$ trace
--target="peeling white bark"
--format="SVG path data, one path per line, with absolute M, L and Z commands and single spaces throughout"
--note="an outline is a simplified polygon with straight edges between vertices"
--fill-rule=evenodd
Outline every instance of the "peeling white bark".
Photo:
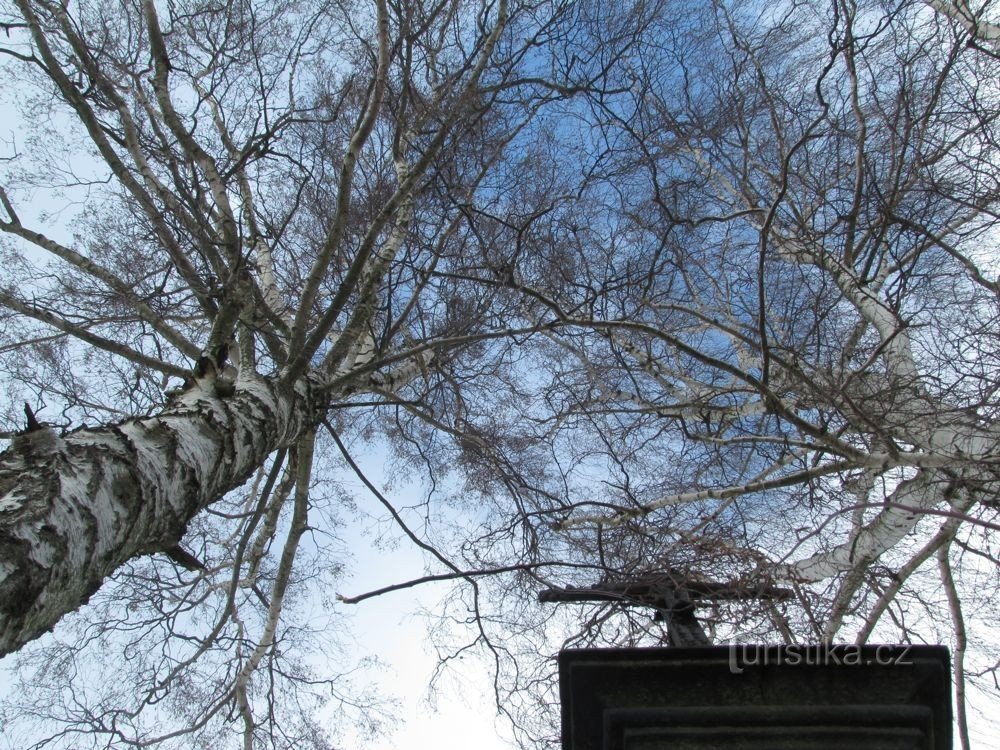
M 997 46 L 1000 41 L 1000 27 L 976 16 L 972 10 L 967 0 L 926 0 L 928 5 L 965 28 L 971 34 L 976 38 L 990 42 Z
M 314 424 L 322 406 L 316 386 L 302 378 L 293 387 L 280 389 L 273 381 L 242 375 L 231 398 L 219 398 L 212 382 L 198 381 L 157 416 L 99 428 L 78 430 L 41 447 L 34 433 L 16 439 L 0 457 L 0 656 L 51 629 L 62 616 L 86 602 L 111 572 L 133 557 L 164 550 L 178 543 L 189 520 L 200 510 L 250 477 L 273 450 L 290 444 Z
M 960 477 L 967 467 L 981 462 L 994 464 L 1000 439 L 994 427 L 979 425 L 968 419 L 942 417 L 947 412 L 927 390 L 916 358 L 910 332 L 903 322 L 880 298 L 877 285 L 864 285 L 851 270 L 823 252 L 814 252 L 803 243 L 776 234 L 776 245 L 794 248 L 795 262 L 813 264 L 829 273 L 843 294 L 879 335 L 885 369 L 883 389 L 892 395 L 888 403 L 878 395 L 879 389 L 858 376 L 843 389 L 854 405 L 842 404 L 846 412 L 855 411 L 863 420 L 867 410 L 873 407 L 883 425 L 900 443 L 910 443 L 921 454 L 936 458 L 937 465 L 950 468 Z M 887 508 L 843 543 L 829 550 L 777 569 L 778 578 L 814 582 L 868 565 L 894 546 L 915 527 L 923 512 L 944 501 L 943 488 L 947 483 L 939 473 L 924 469 L 915 477 L 900 483 L 886 500 Z M 889 466 L 919 465 L 900 455 Z
M 816 582 L 855 568 L 866 566 L 883 553 L 900 542 L 919 520 L 922 510 L 930 510 L 941 498 L 939 487 L 933 486 L 927 473 L 922 473 L 914 478 L 902 481 L 891 494 L 888 499 L 887 507 L 870 522 L 856 531 L 849 540 L 829 550 L 791 564 L 778 567 L 775 572 L 778 579 L 800 582 Z

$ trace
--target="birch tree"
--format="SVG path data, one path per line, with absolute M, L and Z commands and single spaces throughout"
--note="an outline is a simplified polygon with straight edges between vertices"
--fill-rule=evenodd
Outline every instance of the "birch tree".
M 998 180 L 995 9 L 948 3 L 834 3 L 763 7 L 723 3 L 664 11 L 648 46 L 618 68 L 628 93 L 594 99 L 588 188 L 580 192 L 583 211 L 565 216 L 557 250 L 546 233 L 530 252 L 557 257 L 562 272 L 525 280 L 525 291 L 566 326 L 547 334 L 551 382 L 562 395 L 546 425 L 563 447 L 569 492 L 541 510 L 561 533 L 549 538 L 565 558 L 594 566 L 590 574 L 564 569 L 544 583 L 571 586 L 678 568 L 743 584 L 749 593 L 771 583 L 798 588 L 798 604 L 703 608 L 700 616 L 719 638 L 785 642 L 929 639 L 953 644 L 961 742 L 969 746 L 964 709 L 965 659 L 974 659 L 980 688 L 992 693 L 996 656 L 991 637 L 998 579 L 995 550 L 998 442 L 995 394 Z M 664 636 L 644 618 L 613 605 L 592 605 L 570 637 L 574 644 L 655 643 Z
M 328 691 L 364 722 L 373 722 L 368 702 L 340 681 L 319 681 L 304 664 L 308 627 L 281 618 L 302 581 L 339 563 L 313 551 L 312 566 L 303 563 L 302 537 L 322 526 L 324 492 L 315 487 L 316 466 L 366 429 L 392 427 L 394 411 L 448 400 L 448 364 L 473 342 L 515 334 L 488 294 L 461 280 L 473 234 L 467 218 L 480 193 L 497 194 L 506 150 L 547 102 L 601 82 L 573 80 L 548 41 L 567 32 L 567 10 L 558 4 L 281 2 L 254 3 L 25 2 L 2 7 L 4 76 L 29 129 L 9 135 L 1 194 L 3 362 L 10 396 L 5 416 L 10 445 L 0 458 L 0 655 L 19 649 L 93 597 L 83 641 L 101 640 L 111 631 L 124 638 L 124 670 L 96 698 L 74 681 L 76 649 L 47 649 L 31 710 L 62 724 L 62 741 L 148 745 L 328 746 L 305 693 Z M 446 435 L 462 436 L 461 424 L 445 412 Z M 111 575 L 113 596 L 96 594 Z
M 932 639 L 953 642 L 960 707 L 969 657 L 985 682 L 997 669 L 988 631 L 997 589 L 996 264 L 998 210 L 996 10 L 960 2 L 740 4 L 441 3 L 168 5 L 24 3 L 4 11 L 6 70 L 21 81 L 33 133 L 11 135 L 3 193 L 6 416 L 11 445 L 0 459 L 0 649 L 14 651 L 91 597 L 80 640 L 124 639 L 131 681 L 114 696 L 60 695 L 64 730 L 118 744 L 327 746 L 306 698 L 318 680 L 305 663 L 315 635 L 287 614 L 307 600 L 308 580 L 339 563 L 309 538 L 332 533 L 348 499 L 318 482 L 338 460 L 357 472 L 403 535 L 426 551 L 429 571 L 378 590 L 320 599 L 332 611 L 429 580 L 458 583 L 439 632 L 443 661 L 479 649 L 495 669 L 498 704 L 522 730 L 525 745 L 554 737 L 552 664 L 537 657 L 555 644 L 654 644 L 665 636 L 655 621 L 611 602 L 580 609 L 540 609 L 537 590 L 668 571 L 733 594 L 695 609 L 710 638 L 799 641 Z M 426 477 L 425 518 L 468 508 L 473 521 L 418 528 L 354 461 L 352 447 L 380 434 L 396 463 Z M 55 232 L 31 202 L 43 190 L 77 203 L 72 231 Z M 323 683 L 344 710 L 371 721 L 374 709 L 336 675 Z M 43 709 L 46 668 L 69 678 L 76 656 L 49 651 L 38 657 Z

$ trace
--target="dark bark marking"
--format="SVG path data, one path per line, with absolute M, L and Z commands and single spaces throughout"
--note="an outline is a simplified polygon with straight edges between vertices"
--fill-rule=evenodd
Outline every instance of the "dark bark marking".
M 48 570 L 30 558 L 31 548 L 29 542 L 3 533 L 0 537 L 0 563 L 14 567 L 14 573 L 0 584 L 0 611 L 8 614 L 15 621 L 28 613 L 40 595 L 44 591 L 48 578 Z

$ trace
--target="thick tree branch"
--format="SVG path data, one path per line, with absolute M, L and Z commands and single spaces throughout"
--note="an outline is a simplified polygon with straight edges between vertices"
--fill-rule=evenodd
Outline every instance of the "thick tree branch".
M 59 618 L 83 604 L 109 574 L 130 558 L 175 547 L 194 514 L 247 479 L 271 452 L 293 442 L 316 421 L 321 405 L 315 401 L 313 384 L 304 379 L 291 388 L 280 388 L 267 380 L 249 377 L 239 380 L 233 397 L 220 400 L 211 383 L 200 380 L 159 415 L 96 429 L 81 429 L 60 438 L 43 455 L 32 444 L 15 444 L 0 456 L 0 654 L 8 653 L 53 627 Z

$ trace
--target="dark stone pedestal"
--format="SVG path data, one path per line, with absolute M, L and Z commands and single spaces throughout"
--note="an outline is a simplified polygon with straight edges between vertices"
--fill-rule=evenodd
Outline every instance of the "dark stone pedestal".
M 703 648 L 598 649 L 566 650 L 559 654 L 563 749 L 571 750 L 952 750 L 951 688 L 948 649 L 938 646 L 784 646 L 720 646 Z

